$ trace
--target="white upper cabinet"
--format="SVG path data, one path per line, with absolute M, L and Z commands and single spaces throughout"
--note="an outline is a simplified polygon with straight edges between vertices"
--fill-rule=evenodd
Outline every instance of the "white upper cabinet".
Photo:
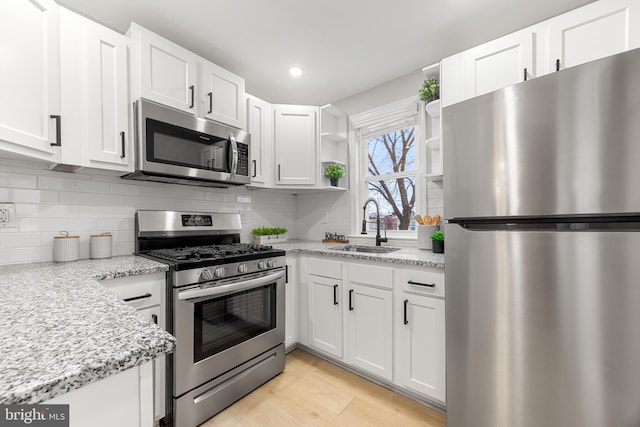
M 204 82 L 205 102 L 204 117 L 227 124 L 234 127 L 244 129 L 245 127 L 245 85 L 243 79 L 216 65 L 209 62 L 204 62 Z
M 273 136 L 272 132 L 273 126 L 272 107 L 270 103 L 255 97 L 248 95 L 247 100 L 247 130 L 251 137 L 251 164 L 250 168 L 251 180 L 251 185 L 268 187 L 272 184 L 273 142 Z
M 62 115 L 66 121 L 62 131 L 64 143 L 62 150 L 62 163 L 122 171 L 132 171 L 133 160 L 128 81 L 128 57 L 129 39 L 122 35 L 103 26 L 65 9 L 61 9 L 60 14 L 61 103 Z
M 140 97 L 154 101 L 196 115 L 196 90 L 202 89 L 197 86 L 197 55 L 164 38 L 157 35 L 133 23 L 129 30 L 132 41 L 132 85 L 134 100 Z
M 202 117 L 217 121 L 234 127 L 244 129 L 246 116 L 245 108 L 244 79 L 208 61 L 172 42 L 138 25 L 133 22 L 128 33 L 132 39 L 132 97 L 134 101 L 141 97 Z
M 640 2 L 636 0 L 609 0 L 598 1 L 566 14 L 557 17 L 549 21 L 549 53 L 548 72 L 571 67 L 628 50 L 640 47 Z
M 523 30 L 484 44 L 462 53 L 462 64 L 464 72 L 465 94 L 466 99 L 487 93 L 525 80 L 525 73 L 527 78 L 535 77 L 534 62 L 534 34 L 529 30 Z
M 29 1 L 0 1 L 0 32 L 2 65 L 0 71 L 0 150 L 43 160 L 55 162 L 59 161 L 59 147 L 50 145 L 59 143 L 59 135 L 63 121 L 60 117 L 59 70 L 58 7 L 53 0 L 33 0 Z
M 314 186 L 317 182 L 319 134 L 318 125 L 319 107 L 290 105 L 274 105 L 274 130 L 276 166 L 276 185 Z

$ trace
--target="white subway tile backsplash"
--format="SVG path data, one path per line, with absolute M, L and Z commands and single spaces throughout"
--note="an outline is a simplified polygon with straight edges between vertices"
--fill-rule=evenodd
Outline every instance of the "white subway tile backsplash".
M 175 199 L 167 198 L 142 197 L 126 196 L 126 206 L 135 207 L 138 209 L 147 209 L 170 210 L 176 210 L 176 203 Z
M 82 231 L 94 230 L 96 227 L 96 218 L 78 218 L 70 217 L 68 218 L 19 218 L 19 228 L 20 232 L 29 232 L 38 231 L 42 232 L 49 231 L 56 231 L 64 230 L 69 231 L 70 234 L 77 234 L 77 232 Z
M 35 189 L 37 188 L 37 177 L 34 175 L 14 174 L 4 173 L 0 173 L 0 187 L 26 188 Z
M 212 201 L 200 200 L 184 200 L 180 199 L 175 201 L 177 210 L 183 210 L 200 211 L 209 212 L 214 211 L 214 203 L 216 203 Z
M 66 191 L 103 193 L 107 193 L 109 189 L 109 184 L 107 183 L 94 181 L 88 177 L 80 175 L 70 175 L 74 178 L 48 177 L 38 177 L 38 188 L 42 189 Z
M 108 218 L 108 217 L 121 218 L 133 218 L 136 211 L 136 207 L 126 206 L 78 206 L 78 216 L 83 217 Z
M 59 192 L 53 191 L 26 189 L 4 188 L 0 188 L 0 200 L 18 203 L 34 203 L 51 204 L 59 202 Z
M 124 196 L 119 196 L 100 193 L 91 193 L 69 192 L 60 192 L 60 203 L 64 204 L 79 205 L 108 206 L 126 206 L 126 200 Z
M 100 232 L 114 231 L 119 230 L 126 231 L 130 231 L 132 235 L 135 228 L 135 223 L 133 214 L 129 217 L 123 218 L 97 218 L 96 228 Z
M 26 233 L 15 233 L 9 232 L 7 233 L 2 233 L 0 236 L 0 248 L 12 248 L 29 247 L 40 246 L 41 242 L 41 237 L 40 233 L 36 232 Z

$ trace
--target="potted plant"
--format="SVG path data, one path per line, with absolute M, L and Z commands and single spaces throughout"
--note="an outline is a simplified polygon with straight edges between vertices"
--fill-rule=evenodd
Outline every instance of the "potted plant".
M 435 77 L 424 80 L 422 87 L 418 93 L 421 100 L 427 103 L 431 102 L 435 100 L 439 99 L 439 82 L 438 78 Z
M 287 233 L 288 229 L 281 227 L 260 227 L 252 229 L 253 244 L 269 244 L 282 242 L 286 242 L 288 237 Z
M 334 163 L 327 166 L 324 172 L 324 175 L 329 178 L 332 186 L 337 187 L 339 179 L 344 176 L 344 168 L 338 164 Z
M 442 231 L 435 231 L 431 236 L 433 253 L 444 253 L 444 235 Z

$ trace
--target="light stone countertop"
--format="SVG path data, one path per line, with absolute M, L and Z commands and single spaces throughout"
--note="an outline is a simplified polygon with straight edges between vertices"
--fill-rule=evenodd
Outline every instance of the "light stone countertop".
M 430 250 L 424 250 L 415 248 L 408 248 L 404 247 L 397 251 L 384 254 L 367 253 L 343 251 L 331 249 L 340 246 L 344 246 L 344 244 L 334 243 L 327 243 L 299 240 L 294 240 L 283 243 L 273 244 L 274 248 L 282 249 L 289 253 L 297 253 L 315 255 L 320 255 L 341 258 L 355 259 L 388 263 L 406 265 L 426 266 L 444 269 L 444 254 L 435 254 Z
M 82 260 L 66 263 L 51 262 L 0 266 L 0 390 L 0 404 L 25 403 L 38 403 L 152 360 L 161 355 L 173 352 L 175 348 L 175 338 L 157 326 L 151 323 L 105 288 L 97 280 L 167 271 L 168 265 L 132 255 L 99 260 Z

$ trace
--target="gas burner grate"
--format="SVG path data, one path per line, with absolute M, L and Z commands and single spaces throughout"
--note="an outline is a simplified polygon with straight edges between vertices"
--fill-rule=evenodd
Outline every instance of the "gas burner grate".
M 171 261 L 195 261 L 209 259 L 219 259 L 241 255 L 253 254 L 272 250 L 272 246 L 268 246 L 247 244 L 234 244 L 230 245 L 222 245 L 183 247 L 171 249 L 164 249 L 152 250 L 147 253 L 148 255 Z

